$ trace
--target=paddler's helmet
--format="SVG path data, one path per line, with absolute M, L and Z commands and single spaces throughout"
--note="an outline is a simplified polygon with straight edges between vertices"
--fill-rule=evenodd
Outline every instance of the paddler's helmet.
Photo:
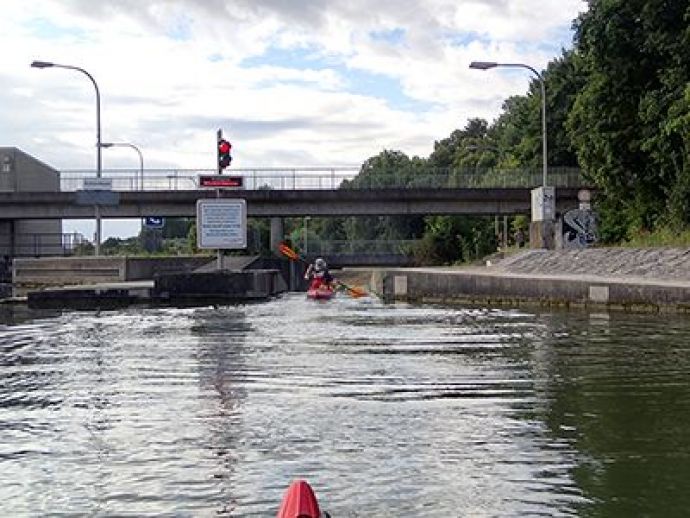
M 326 261 L 322 258 L 318 257 L 315 261 L 314 266 L 316 271 L 323 271 L 327 269 L 327 265 Z

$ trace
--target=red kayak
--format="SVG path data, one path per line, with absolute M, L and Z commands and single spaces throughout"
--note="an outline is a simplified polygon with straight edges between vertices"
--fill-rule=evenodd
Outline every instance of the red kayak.
M 289 487 L 284 496 L 276 518 L 321 518 L 321 512 L 316 497 L 310 485 L 305 480 L 295 480 Z
M 307 291 L 307 297 L 313 299 L 323 299 L 327 300 L 333 297 L 335 293 L 333 289 L 329 287 L 323 286 L 319 286 L 321 287 L 315 288 L 310 287 Z

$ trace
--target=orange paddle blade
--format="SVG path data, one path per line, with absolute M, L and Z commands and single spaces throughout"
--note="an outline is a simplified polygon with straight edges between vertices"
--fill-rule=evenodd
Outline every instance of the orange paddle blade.
M 365 290 L 359 287 L 352 287 L 338 281 L 341 286 L 346 289 L 349 294 L 354 298 L 357 298 L 367 296 L 368 294 Z
M 279 252 L 292 260 L 298 260 L 299 258 L 298 254 L 293 250 L 291 248 L 284 244 L 279 244 Z
M 348 291 L 352 297 L 356 298 L 363 297 L 368 295 L 368 293 L 361 288 L 356 287 L 354 288 L 349 288 Z

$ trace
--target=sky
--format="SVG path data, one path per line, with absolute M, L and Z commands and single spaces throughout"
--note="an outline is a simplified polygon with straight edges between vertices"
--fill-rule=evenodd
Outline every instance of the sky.
M 356 166 L 384 150 L 399 150 L 410 156 L 429 156 L 435 143 L 476 116 L 494 120 L 507 96 L 526 93 L 531 76 L 525 69 L 470 70 L 469 63 L 474 60 L 525 63 L 539 70 L 572 44 L 572 21 L 587 5 L 581 0 L 242 0 L 3 0 L 0 26 L 0 146 L 15 146 L 61 171 L 96 168 L 95 89 L 86 76 L 74 70 L 30 68 L 31 61 L 38 60 L 83 68 L 95 79 L 100 93 L 102 141 L 134 143 L 142 152 L 146 169 L 166 168 L 213 169 L 216 165 L 216 132 L 220 127 L 233 145 L 232 168 Z M 103 168 L 138 168 L 140 158 L 129 148 L 103 149 Z M 104 221 L 104 236 L 135 234 L 139 227 Z M 64 230 L 89 232 L 88 223 L 64 220 Z

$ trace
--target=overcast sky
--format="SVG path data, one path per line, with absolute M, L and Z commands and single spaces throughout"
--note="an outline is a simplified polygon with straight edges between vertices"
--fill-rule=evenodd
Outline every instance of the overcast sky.
M 312 0 L 3 0 L 0 24 L 0 146 L 15 146 L 59 169 L 95 168 L 95 93 L 86 76 L 72 70 L 30 68 L 33 59 L 82 67 L 94 76 L 101 93 L 102 141 L 133 142 L 143 151 L 147 168 L 215 168 L 215 130 L 222 128 L 233 144 L 233 167 L 356 165 L 385 149 L 401 150 L 409 155 L 429 156 L 435 140 L 443 139 L 473 116 L 495 119 L 506 96 L 525 93 L 530 77 L 525 70 L 478 71 L 467 68 L 472 59 L 527 63 L 540 70 L 572 42 L 571 22 L 587 6 L 582 0 Z M 134 168 L 139 162 L 132 149 L 103 149 L 103 168 Z

